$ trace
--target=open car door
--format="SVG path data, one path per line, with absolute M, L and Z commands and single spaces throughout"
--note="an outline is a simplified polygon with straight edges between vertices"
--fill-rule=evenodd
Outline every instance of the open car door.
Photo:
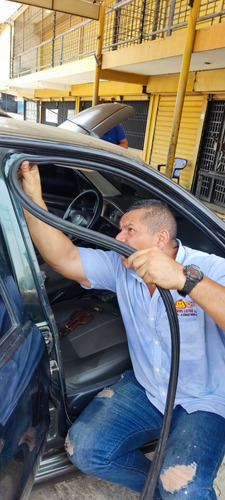
M 14 500 L 27 497 L 31 490 L 35 474 L 40 461 L 49 424 L 48 394 L 49 380 L 49 363 L 44 340 L 37 326 L 30 321 L 25 312 L 19 291 L 5 260 L 0 251 L 0 382 L 0 490 L 0 500 Z

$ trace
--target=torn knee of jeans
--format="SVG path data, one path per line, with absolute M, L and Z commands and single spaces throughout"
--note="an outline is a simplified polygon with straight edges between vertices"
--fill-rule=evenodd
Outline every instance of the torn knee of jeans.
M 114 395 L 114 391 L 113 390 L 109 388 L 106 388 L 104 389 L 96 395 L 98 396 L 96 397 L 100 397 L 101 399 L 101 397 L 110 398 Z
M 68 454 L 72 456 L 73 454 L 73 447 L 69 439 L 68 434 L 65 440 L 65 448 L 68 453 Z
M 164 474 L 160 475 L 162 482 L 164 490 L 172 493 L 186 487 L 189 482 L 193 481 L 194 477 L 195 477 L 196 471 L 197 466 L 195 462 L 189 465 L 177 465 L 173 467 L 169 467 L 169 468 L 165 470 Z

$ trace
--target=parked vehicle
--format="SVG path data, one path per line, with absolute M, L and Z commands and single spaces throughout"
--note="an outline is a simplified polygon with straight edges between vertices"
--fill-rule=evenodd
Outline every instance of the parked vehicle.
M 0 430 L 0 500 L 28 498 L 37 471 L 39 480 L 49 475 L 65 472 L 71 465 L 64 452 L 64 439 L 68 428 L 77 416 L 98 391 L 116 381 L 124 370 L 130 368 L 130 360 L 126 337 L 115 295 L 108 291 L 83 289 L 76 283 L 57 274 L 45 263 L 32 243 L 22 210 L 21 203 L 49 223 L 60 228 L 80 245 L 113 249 L 121 253 L 121 244 L 114 239 L 117 233 L 120 217 L 136 198 L 153 198 L 166 201 L 175 213 L 178 225 L 178 237 L 187 245 L 225 257 L 225 230 L 224 222 L 195 198 L 175 183 L 150 167 L 128 150 L 110 144 L 91 136 L 44 125 L 21 122 L 2 116 L 0 120 L 0 179 L 1 185 L 0 208 L 1 225 L 0 230 L 0 377 L 1 381 Z M 30 201 L 22 191 L 17 181 L 17 170 L 21 162 L 26 159 L 39 165 L 44 196 L 49 212 L 45 212 Z M 122 107 L 117 119 L 119 123 L 124 117 Z M 104 116 L 106 130 L 112 123 Z M 100 113 L 99 126 L 95 130 L 96 135 L 102 126 Z M 112 116 L 110 109 L 107 117 Z

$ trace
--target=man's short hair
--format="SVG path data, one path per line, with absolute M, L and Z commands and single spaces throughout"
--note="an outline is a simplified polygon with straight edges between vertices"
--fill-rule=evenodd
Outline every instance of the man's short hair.
M 151 199 L 147 199 L 143 200 L 137 200 L 125 211 L 128 212 L 139 209 L 144 208 L 146 211 L 141 218 L 141 221 L 147 225 L 148 225 L 150 234 L 153 234 L 163 229 L 167 229 L 170 235 L 170 240 L 176 239 L 177 233 L 177 225 L 176 220 L 174 215 L 166 203 L 159 200 Z

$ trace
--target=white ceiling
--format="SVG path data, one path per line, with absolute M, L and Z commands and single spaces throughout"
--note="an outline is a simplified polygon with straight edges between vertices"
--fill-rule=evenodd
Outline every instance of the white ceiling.
M 179 73 L 181 68 L 182 60 L 182 55 L 168 58 L 157 60 L 113 67 L 113 70 L 132 73 L 136 74 L 140 74 L 149 76 L 154 75 L 170 74 Z M 190 67 L 190 71 L 201 71 L 205 70 L 214 69 L 225 68 L 225 48 L 224 48 L 214 50 L 196 53 L 192 54 L 191 62 Z
M 53 89 L 58 90 L 71 91 L 71 86 L 77 84 L 94 83 L 95 63 L 94 55 L 83 60 L 70 63 L 51 69 L 46 70 L 10 80 L 1 84 L 0 89 L 3 93 L 4 88 L 9 90 L 16 95 L 17 92 L 29 92 L 34 94 L 35 89 Z M 121 64 L 113 67 L 113 70 L 125 73 L 149 76 L 167 74 L 175 74 L 180 72 L 182 61 L 182 55 L 151 61 L 146 61 L 132 64 Z M 218 49 L 199 52 L 192 54 L 190 67 L 190 71 L 200 71 L 225 68 L 225 47 Z

